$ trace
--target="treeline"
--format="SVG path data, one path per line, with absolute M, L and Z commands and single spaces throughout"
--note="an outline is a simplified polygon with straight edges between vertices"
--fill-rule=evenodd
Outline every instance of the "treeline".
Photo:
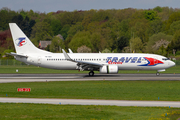
M 180 9 L 175 9 L 167 7 L 160 7 L 158 6 L 154 8 L 146 10 L 142 9 L 135 9 L 131 8 L 123 9 L 98 10 L 78 11 L 69 12 L 67 11 L 61 11 L 46 13 L 34 12 L 33 10 L 27 11 L 22 10 L 18 11 L 13 11 L 7 8 L 2 8 L 0 11 L 0 50 L 1 56 L 10 51 L 14 51 L 14 47 L 12 41 L 9 29 L 8 23 L 13 22 L 17 23 L 18 25 L 32 41 L 37 47 L 40 40 L 52 41 L 52 44 L 45 49 L 54 52 L 60 52 L 60 48 L 66 49 L 71 48 L 73 52 L 80 52 L 84 51 L 89 52 L 122 52 L 151 53 L 160 54 L 166 56 L 180 55 Z M 60 33 L 62 37 L 58 37 Z

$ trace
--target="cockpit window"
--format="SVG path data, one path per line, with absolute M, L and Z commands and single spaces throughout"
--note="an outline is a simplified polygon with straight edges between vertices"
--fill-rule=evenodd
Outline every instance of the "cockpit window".
M 165 61 L 170 59 L 168 58 L 162 58 L 162 60 L 166 60 Z

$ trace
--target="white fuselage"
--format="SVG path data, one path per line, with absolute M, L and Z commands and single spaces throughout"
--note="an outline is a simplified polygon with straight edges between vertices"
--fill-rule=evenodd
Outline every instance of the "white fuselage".
M 167 59 L 166 57 L 154 54 L 131 53 L 70 53 L 68 54 L 71 58 L 72 59 L 78 61 L 82 61 L 86 62 L 97 63 L 104 65 L 116 65 L 118 66 L 118 70 L 157 70 L 166 69 L 175 65 L 175 63 Z M 65 70 L 76 70 L 77 68 L 77 63 L 70 61 L 66 60 L 63 53 L 51 53 L 41 54 L 37 54 L 33 53 L 35 54 L 30 54 L 26 55 L 29 57 L 25 58 L 17 56 L 16 59 L 25 63 L 37 66 L 54 69 Z M 87 70 L 89 69 L 84 69 Z

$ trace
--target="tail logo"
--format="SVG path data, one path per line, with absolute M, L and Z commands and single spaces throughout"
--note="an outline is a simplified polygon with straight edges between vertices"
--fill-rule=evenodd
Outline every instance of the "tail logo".
M 15 42 L 17 46 L 21 47 L 22 46 L 26 44 L 26 42 L 27 42 L 25 37 L 20 37 L 22 38 L 17 38 Z

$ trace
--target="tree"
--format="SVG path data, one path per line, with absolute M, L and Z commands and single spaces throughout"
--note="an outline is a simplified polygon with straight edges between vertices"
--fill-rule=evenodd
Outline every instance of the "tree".
M 27 16 L 27 11 L 26 13 L 23 9 L 19 12 L 20 14 L 23 18 L 24 20 Z
M 138 37 L 134 38 L 131 38 L 130 41 L 130 47 L 132 51 L 137 53 L 142 52 L 143 46 L 141 39 Z
M 129 39 L 130 39 L 131 35 L 131 32 L 129 30 L 129 24 L 130 20 L 128 19 L 124 19 L 126 20 L 122 20 L 118 25 L 119 32 L 118 30 L 119 36 L 118 37 L 124 36 Z
M 3 51 L 8 49 L 14 51 L 14 47 L 13 40 L 12 41 L 10 30 L 5 30 L 7 31 L 0 32 L 0 53 L 1 53 L 5 52 Z
M 137 13 L 138 12 L 139 12 L 137 9 L 129 8 L 125 9 L 119 10 L 116 11 L 113 11 L 115 15 L 114 14 L 114 19 L 117 19 L 120 23 L 122 20 L 129 19 L 127 18 L 131 19 L 132 17 L 136 16 L 139 18 L 141 17 L 139 16 L 137 16 Z M 134 13 L 135 14 L 136 14 L 135 16 Z
M 53 32 L 50 26 L 50 24 L 47 24 L 49 23 L 42 21 L 44 22 L 39 22 L 34 25 L 32 29 L 31 38 L 34 38 L 31 40 L 35 43 L 34 44 L 38 46 L 39 41 L 42 40 L 51 40 L 53 35 Z
M 50 46 L 50 51 L 53 52 L 61 52 L 61 49 L 64 49 L 65 47 L 63 40 L 56 36 L 56 37 L 53 38 Z
M 13 11 L 9 10 L 11 9 L 6 8 L 2 8 L 0 11 L 0 31 L 3 30 L 3 31 L 8 29 L 9 27 L 9 23 L 11 22 L 13 21 L 11 21 L 14 16 L 18 14 L 17 13 Z
M 139 37 L 142 41 L 142 43 L 146 43 L 147 42 L 149 37 L 148 34 L 148 30 L 147 30 L 149 27 L 148 21 L 145 19 L 140 19 L 142 20 L 138 20 L 135 25 L 136 26 L 133 26 L 131 31 L 132 35 L 130 36 Z
M 112 32 L 110 28 L 108 27 L 100 29 L 97 30 L 101 33 L 102 38 L 103 40 L 104 38 L 104 42 L 102 39 L 102 43 L 100 44 L 104 44 L 104 48 L 109 48 L 110 50 L 113 44 L 112 33 L 111 35 Z
M 117 52 L 122 52 L 122 49 L 128 45 L 128 41 L 129 42 L 127 37 L 123 36 L 117 39 Z
M 80 53 L 91 53 L 91 49 L 86 46 L 87 45 L 83 45 L 80 47 L 78 47 L 77 52 Z
M 160 19 L 156 19 L 156 20 L 150 22 L 150 25 L 149 32 L 151 35 L 156 34 L 158 34 L 160 31 L 161 33 L 161 31 L 163 24 L 161 20 Z
M 78 32 L 83 30 L 84 29 L 81 23 L 82 22 L 77 22 L 75 25 L 71 26 L 68 32 L 67 31 L 68 35 L 73 36 Z
M 172 48 L 176 50 L 176 51 L 179 50 L 180 50 L 180 30 L 176 31 L 176 32 L 173 37 L 171 44 Z
M 159 18 L 156 11 L 150 10 L 146 10 L 144 11 L 145 17 L 146 19 L 152 21 L 156 19 L 160 19 Z
M 3 59 L 13 59 L 14 57 L 10 55 L 6 54 L 8 53 L 15 52 L 11 49 L 8 49 L 4 50 L 4 51 L 1 56 L 4 56 Z
M 155 43 L 151 48 L 152 48 L 153 51 L 154 49 L 154 54 L 156 50 L 157 52 L 159 48 L 159 54 L 165 55 L 164 54 L 164 52 L 170 42 L 162 39 L 156 42 Z
M 69 29 L 70 29 L 70 25 L 66 24 L 67 25 L 64 25 L 60 32 L 60 33 L 63 37 L 65 40 L 67 38 Z
M 167 19 L 166 30 L 168 30 L 169 29 L 171 24 L 176 21 L 179 21 L 180 19 L 180 12 L 175 12 L 170 15 L 168 21 Z
M 156 7 L 152 9 L 157 12 L 162 12 L 162 8 L 159 6 Z
M 123 20 L 119 23 L 118 27 L 119 29 L 119 30 L 124 32 L 125 33 L 128 31 L 129 27 L 129 20 L 127 19 Z
M 96 12 L 95 13 L 92 18 L 92 21 L 101 21 L 108 20 L 110 17 L 111 16 L 108 11 L 104 10 L 99 10 Z
M 60 32 L 62 28 L 61 22 L 60 21 L 56 19 L 52 19 L 50 25 L 52 29 L 54 35 L 56 35 L 60 34 Z
M 12 22 L 16 23 L 26 35 L 28 37 L 30 37 L 32 30 L 32 28 L 35 24 L 36 23 L 35 20 L 30 20 L 28 16 L 23 16 L 26 18 L 22 18 L 24 17 L 20 14 L 16 16 L 15 15 L 12 19 Z
M 82 24 L 85 30 L 87 30 L 88 24 L 91 23 L 92 17 L 92 15 L 87 15 L 87 17 L 86 15 L 82 21 Z
M 161 48 L 160 46 L 159 49 L 158 54 L 160 54 L 164 56 L 168 55 L 167 54 L 166 49 L 163 44 L 162 46 L 161 44 Z
M 40 15 L 40 13 L 36 12 L 35 13 L 32 9 L 29 11 L 27 11 L 27 16 L 32 20 L 38 20 Z
M 168 7 L 161 7 L 162 11 L 163 12 L 159 12 L 158 14 L 162 21 L 166 22 L 168 20 L 170 15 L 175 11 Z M 156 10 L 155 9 L 155 11 L 156 11 Z
M 180 20 L 178 21 L 174 21 L 170 26 L 169 32 L 171 35 L 176 34 L 174 33 L 180 29 Z
M 92 52 L 98 52 L 102 50 L 103 49 L 101 45 L 101 37 L 102 37 L 100 33 L 96 32 L 94 32 L 91 36 L 91 42 L 93 46 L 92 50 L 94 51 Z
M 163 33 L 157 33 L 159 34 L 155 34 L 150 37 L 149 40 L 147 44 L 147 52 L 153 53 L 157 53 L 158 50 L 163 44 L 166 49 L 167 46 L 171 41 L 173 37 L 172 35 L 167 35 Z
M 104 53 L 110 53 L 112 52 L 108 49 L 106 48 L 101 52 Z
M 91 37 L 91 36 L 90 32 L 86 31 L 79 31 L 81 32 L 77 32 L 73 37 L 69 44 L 69 49 L 70 47 L 73 51 L 77 51 L 78 47 L 82 47 L 80 46 L 85 45 L 89 48 L 92 48 Z
M 99 22 L 93 22 L 89 23 L 87 27 L 87 31 L 90 31 L 92 33 L 97 30 L 97 29 L 99 26 Z

